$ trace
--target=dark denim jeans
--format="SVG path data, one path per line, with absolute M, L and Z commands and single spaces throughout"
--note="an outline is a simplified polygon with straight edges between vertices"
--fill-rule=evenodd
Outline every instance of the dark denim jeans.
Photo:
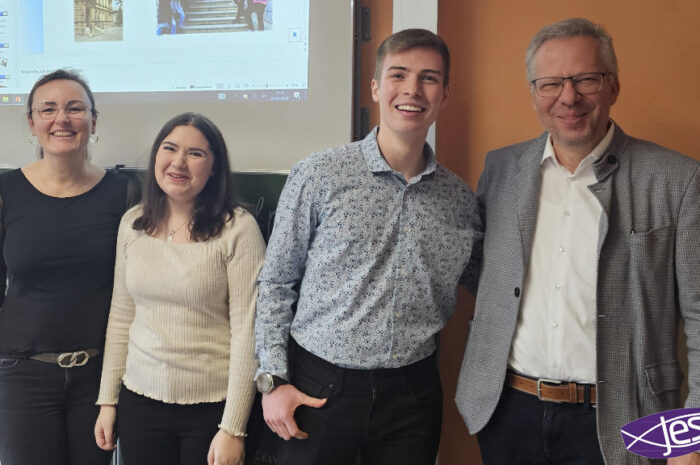
M 93 430 L 99 409 L 96 404 L 101 373 L 102 360 L 100 356 L 89 360 L 84 367 L 62 368 L 57 365 L 29 359 L 14 359 L 0 358 L 0 464 L 5 465 L 106 465 L 111 461 L 112 452 L 103 451 L 96 446 Z
M 294 414 L 300 429 L 310 434 L 307 440 L 292 439 L 280 444 L 278 455 L 278 465 L 354 464 L 357 456 L 361 456 L 363 465 L 434 465 L 440 437 L 442 414 L 442 393 L 435 355 L 409 366 L 397 369 L 359 370 L 342 369 L 321 359 L 298 347 L 294 366 L 293 383 L 300 390 L 310 396 L 328 399 L 326 404 L 318 409 L 300 406 Z
M 477 435 L 484 465 L 604 465 L 597 436 L 595 408 L 580 404 L 569 404 L 540 401 L 535 396 L 517 391 L 509 387 L 504 387 L 498 406 L 486 427 Z

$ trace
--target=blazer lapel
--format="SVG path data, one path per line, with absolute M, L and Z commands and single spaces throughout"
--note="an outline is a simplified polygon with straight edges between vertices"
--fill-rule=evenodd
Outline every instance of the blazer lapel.
M 625 148 L 627 144 L 627 137 L 619 126 L 616 125 L 613 139 L 604 153 L 593 165 L 594 172 L 598 182 L 588 187 L 589 189 L 598 200 L 602 209 L 602 215 L 599 228 L 598 254 L 600 252 L 608 231 L 609 222 L 612 199 L 612 187 L 613 175 L 618 169 L 625 152 Z M 627 209 L 623 207 L 623 211 L 634 211 L 630 205 Z M 624 202 L 624 195 L 620 200 Z
M 537 210 L 541 177 L 540 172 L 542 157 L 548 134 L 546 132 L 536 139 L 520 158 L 519 163 L 519 170 L 514 177 L 514 184 L 516 203 L 516 214 L 517 214 L 523 254 L 523 263 L 526 271 L 532 246 L 537 214 Z

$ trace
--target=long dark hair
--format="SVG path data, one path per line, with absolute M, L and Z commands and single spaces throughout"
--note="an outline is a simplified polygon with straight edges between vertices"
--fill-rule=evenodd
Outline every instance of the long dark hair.
M 134 221 L 133 228 L 151 234 L 155 232 L 158 226 L 167 214 L 167 197 L 155 180 L 155 158 L 162 142 L 177 126 L 191 126 L 199 130 L 207 140 L 214 159 L 211 176 L 203 189 L 196 198 L 192 219 L 188 226 L 192 239 L 197 243 L 219 236 L 226 221 L 233 220 L 233 210 L 237 205 L 234 198 L 227 147 L 221 133 L 214 123 L 201 114 L 188 112 L 175 116 L 166 123 L 159 132 L 152 146 L 142 206 L 142 215 Z

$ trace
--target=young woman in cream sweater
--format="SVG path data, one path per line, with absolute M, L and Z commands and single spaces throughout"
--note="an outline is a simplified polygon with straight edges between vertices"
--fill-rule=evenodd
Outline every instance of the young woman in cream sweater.
M 213 123 L 201 115 L 186 112 L 168 121 L 158 135 L 152 148 L 143 202 L 123 215 L 118 234 L 114 289 L 107 331 L 103 370 L 98 403 L 101 407 L 95 430 L 96 443 L 103 449 L 115 448 L 117 417 L 121 448 L 126 465 L 200 465 L 206 460 L 211 464 L 243 464 L 245 428 L 254 394 L 253 376 L 255 369 L 253 326 L 257 291 L 256 280 L 264 258 L 265 245 L 254 217 L 233 203 L 228 155 L 223 136 Z

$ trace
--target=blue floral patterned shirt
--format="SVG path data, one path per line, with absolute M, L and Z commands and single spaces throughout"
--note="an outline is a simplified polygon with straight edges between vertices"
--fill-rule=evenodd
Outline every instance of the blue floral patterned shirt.
M 407 182 L 401 174 L 391 169 L 379 151 L 376 127 L 364 140 L 314 154 L 294 165 L 281 195 L 263 269 L 260 276 L 256 323 L 256 351 L 261 365 L 257 373 L 270 372 L 288 379 L 287 350 L 289 333 L 305 349 L 338 366 L 363 369 L 403 367 L 431 355 L 436 350 L 436 337 L 454 311 L 459 282 L 475 292 L 483 233 L 475 195 L 464 182 L 436 161 L 432 150 L 426 142 L 424 149 L 426 167 L 421 174 Z

